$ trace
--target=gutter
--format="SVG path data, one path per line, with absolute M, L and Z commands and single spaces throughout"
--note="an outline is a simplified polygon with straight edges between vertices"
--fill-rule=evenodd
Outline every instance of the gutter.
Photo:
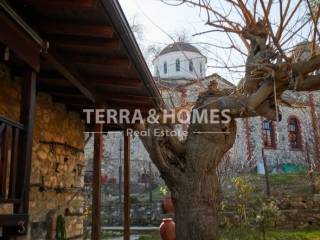
M 151 96 L 158 109 L 165 106 L 163 99 L 157 86 L 147 65 L 132 31 L 118 0 L 100 0 L 104 9 L 116 31 L 125 49 L 126 49 L 130 59 L 138 72 L 139 76 L 142 80 L 146 88 L 151 92 Z

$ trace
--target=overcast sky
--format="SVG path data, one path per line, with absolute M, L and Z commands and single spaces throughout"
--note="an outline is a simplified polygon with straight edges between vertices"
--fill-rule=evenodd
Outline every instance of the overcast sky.
M 154 44 L 161 47 L 164 47 L 168 44 L 174 41 L 170 38 L 181 32 L 186 32 L 190 42 L 200 49 L 202 53 L 208 57 L 208 65 L 213 66 L 217 65 L 215 57 L 217 56 L 225 56 L 226 54 L 223 50 L 216 48 L 210 48 L 206 45 L 201 43 L 207 42 L 215 44 L 222 44 L 225 39 L 224 34 L 208 34 L 192 37 L 193 34 L 208 30 L 210 29 L 205 24 L 205 18 L 200 16 L 199 9 L 194 8 L 184 5 L 177 7 L 169 6 L 157 0 L 120 0 L 121 5 L 131 25 L 133 21 L 142 26 L 142 31 L 143 33 L 139 40 L 139 43 L 144 51 L 149 46 Z M 232 74 L 227 70 L 209 68 L 206 74 L 216 72 L 228 79 L 230 81 L 234 83 L 240 78 L 239 74 Z M 236 55 L 234 64 L 236 64 L 238 60 Z
M 212 30 L 212 28 L 205 25 L 206 19 L 207 21 L 205 12 L 200 12 L 199 8 L 195 8 L 184 4 L 177 7 L 167 5 L 158 0 L 119 0 L 130 24 L 134 23 L 141 26 L 142 34 L 137 36 L 140 46 L 146 57 L 148 63 L 152 69 L 151 59 L 150 55 L 146 54 L 148 46 L 153 45 L 163 48 L 168 44 L 173 42 L 173 37 L 180 32 L 186 32 L 188 37 L 188 41 L 200 49 L 200 50 L 208 59 L 208 66 L 207 75 L 215 72 L 233 83 L 237 83 L 244 75 L 245 56 L 234 50 L 230 51 L 230 42 L 227 35 L 222 32 L 217 32 L 194 36 L 191 35 L 201 32 Z M 290 49 L 298 43 L 303 42 L 312 29 L 308 24 L 292 37 L 288 37 L 302 26 L 296 22 L 297 18 L 301 23 L 305 22 L 308 12 L 303 4 L 304 2 L 299 7 L 297 13 L 292 19 L 287 28 L 288 32 L 282 36 L 287 38 L 291 41 L 284 47 Z M 224 1 L 213 0 L 214 8 L 228 16 L 228 18 L 237 22 L 241 21 L 237 12 L 230 10 Z M 276 28 L 280 22 L 278 2 L 275 2 L 271 10 L 269 19 L 273 27 Z M 242 51 L 246 52 L 242 43 L 237 35 L 234 41 Z M 296 7 L 299 0 L 292 0 L 289 10 L 289 13 Z M 234 66 L 234 68 L 228 69 L 224 68 L 225 65 L 230 66 Z M 252 3 L 255 1 L 248 1 L 249 6 L 253 9 Z M 261 9 L 259 10 L 257 16 L 261 16 Z M 224 49 L 215 46 L 224 46 Z

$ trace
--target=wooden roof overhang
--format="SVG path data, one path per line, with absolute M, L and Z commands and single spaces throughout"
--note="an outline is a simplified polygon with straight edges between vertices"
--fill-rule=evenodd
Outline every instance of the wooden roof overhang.
M 64 103 L 68 110 L 76 111 L 82 114 L 83 108 L 92 108 L 102 103 L 108 108 L 116 108 L 139 109 L 145 113 L 152 108 L 158 109 L 163 105 L 163 101 L 136 41 L 123 12 L 117 0 L 7 0 L 7 2 L 1 2 L 0 41 L 7 46 L 21 59 L 38 72 L 37 89 L 46 92 L 52 96 L 54 101 Z M 13 65 L 19 65 L 19 61 L 14 61 Z

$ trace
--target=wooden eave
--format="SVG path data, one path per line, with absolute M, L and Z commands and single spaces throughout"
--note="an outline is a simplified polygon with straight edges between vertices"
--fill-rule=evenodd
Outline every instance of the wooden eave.
M 82 109 L 95 106 L 101 103 L 110 108 L 127 108 L 132 109 L 139 108 L 145 112 L 152 108 L 159 109 L 163 104 L 162 98 L 154 81 L 118 1 L 117 0 L 7 0 L 8 5 L 14 13 L 14 16 L 8 14 L 4 8 L 1 9 L 2 26 L 4 22 L 13 27 L 12 35 L 0 30 L 0 41 L 26 63 L 38 72 L 37 89 L 51 95 L 54 101 L 64 103 L 68 109 L 82 113 Z M 19 67 L 19 63 L 14 62 L 12 66 Z M 18 40 L 11 41 L 16 35 Z

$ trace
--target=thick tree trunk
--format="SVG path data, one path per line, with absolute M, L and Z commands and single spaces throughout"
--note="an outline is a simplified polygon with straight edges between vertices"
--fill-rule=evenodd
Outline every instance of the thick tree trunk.
M 152 159 L 157 166 L 162 176 L 171 192 L 176 211 L 175 215 L 177 240 L 218 240 L 218 210 L 222 196 L 217 174 L 217 169 L 224 156 L 233 145 L 235 140 L 236 130 L 236 123 L 232 119 L 230 123 L 224 124 L 210 124 L 194 123 L 190 125 L 187 141 L 182 143 L 171 137 L 167 138 L 152 137 L 150 138 L 142 138 L 143 142 L 148 150 Z M 212 101 L 209 107 L 213 109 L 221 109 L 221 101 Z M 202 109 L 203 101 L 200 99 L 195 107 L 200 111 L 206 109 Z M 147 126 L 151 129 L 156 128 L 164 128 L 167 126 L 161 125 L 155 126 Z
M 219 205 L 221 197 L 218 180 L 216 174 L 203 174 L 198 180 L 194 179 L 190 179 L 190 182 L 185 185 L 186 187 L 179 190 L 179 198 L 174 198 L 175 212 L 176 230 L 177 240 L 214 240 L 218 239 L 218 227 L 217 208 Z
M 235 140 L 236 125 L 233 119 L 229 124 L 190 124 L 188 139 L 186 143 L 185 163 L 184 176 L 183 180 L 175 187 L 177 195 L 173 195 L 176 212 L 176 222 L 177 240 L 214 240 L 218 239 L 218 210 L 222 197 L 221 188 L 218 180 L 217 171 L 218 166 L 226 152 L 231 148 Z
M 217 210 L 220 204 L 221 194 L 217 173 L 217 169 L 224 156 L 232 146 L 235 140 L 236 130 L 235 120 L 227 124 L 197 124 L 191 121 L 186 142 L 174 137 L 162 137 L 150 136 L 141 138 L 153 161 L 159 170 L 172 194 L 176 210 L 176 224 L 177 240 L 218 240 L 218 218 Z M 241 118 L 260 115 L 273 120 L 279 119 L 276 97 L 281 98 L 281 94 L 287 89 L 304 90 L 320 90 L 320 75 L 309 74 L 320 68 L 320 55 L 313 56 L 309 59 L 295 63 L 283 55 L 279 40 L 283 29 L 274 36 L 269 21 L 255 20 L 255 15 L 251 15 L 241 0 L 234 4 L 243 14 L 247 26 L 240 29 L 238 25 L 234 25 L 234 29 L 222 26 L 220 28 L 239 34 L 249 50 L 249 54 L 246 64 L 246 73 L 239 90 L 228 92 L 221 92 L 211 89 L 200 95 L 194 107 L 197 110 L 229 109 L 232 118 Z M 203 8 L 217 16 L 216 11 L 207 4 L 202 5 L 199 1 L 182 1 Z M 142 130 L 146 128 L 150 130 L 157 128 L 166 129 L 174 129 L 168 124 L 137 126 Z M 266 16 L 262 19 L 268 19 L 269 7 L 262 6 Z M 209 20 L 207 24 L 217 27 Z M 225 18 L 221 17 L 223 23 Z

